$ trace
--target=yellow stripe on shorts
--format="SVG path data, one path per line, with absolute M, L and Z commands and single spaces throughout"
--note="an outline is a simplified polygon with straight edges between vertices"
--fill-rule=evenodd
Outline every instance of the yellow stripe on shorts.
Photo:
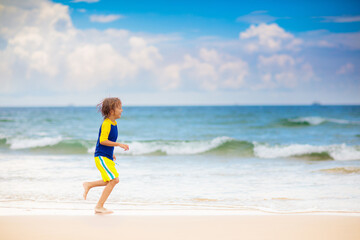
M 96 166 L 100 172 L 103 180 L 106 182 L 118 177 L 119 175 L 115 167 L 115 162 L 111 160 L 106 157 L 102 156 L 97 156 L 99 157 L 95 157 L 95 162 Z

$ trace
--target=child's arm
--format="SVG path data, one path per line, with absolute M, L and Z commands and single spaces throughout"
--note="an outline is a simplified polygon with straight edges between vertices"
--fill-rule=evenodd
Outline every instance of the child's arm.
M 99 143 L 102 145 L 115 147 L 117 146 L 122 148 L 126 151 L 129 150 L 129 146 L 126 144 L 119 143 L 108 140 L 105 140 Z

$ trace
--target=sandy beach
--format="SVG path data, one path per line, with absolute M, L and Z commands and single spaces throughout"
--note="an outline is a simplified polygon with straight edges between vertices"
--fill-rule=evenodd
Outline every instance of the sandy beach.
M 208 240 L 217 239 L 300 239 L 324 239 L 328 240 L 337 239 L 360 239 L 360 216 L 326 215 L 252 215 L 218 216 L 149 216 L 109 215 L 105 216 L 96 215 L 92 216 L 0 216 L 0 239 L 6 240 L 27 239 L 50 239 L 54 240 L 61 239 L 101 239 L 109 237 L 119 239 L 150 239 L 163 240 L 204 239 Z

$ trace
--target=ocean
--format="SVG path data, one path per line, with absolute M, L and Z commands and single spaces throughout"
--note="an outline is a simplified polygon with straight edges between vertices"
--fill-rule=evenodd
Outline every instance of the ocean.
M 360 213 L 360 106 L 317 106 L 211 106 L 123 107 L 122 118 L 117 120 L 119 133 L 118 142 L 129 144 L 130 150 L 125 152 L 120 148 L 115 148 L 116 162 L 120 181 L 110 196 L 105 206 L 118 212 L 149 211 L 203 211 L 240 213 L 245 212 L 276 213 Z M 54 107 L 0 108 L 0 215 L 5 215 L 62 212 L 85 212 L 92 211 L 102 191 L 101 187 L 91 189 L 85 202 L 82 197 L 82 182 L 102 179 L 95 165 L 93 155 L 102 118 L 95 107 Z

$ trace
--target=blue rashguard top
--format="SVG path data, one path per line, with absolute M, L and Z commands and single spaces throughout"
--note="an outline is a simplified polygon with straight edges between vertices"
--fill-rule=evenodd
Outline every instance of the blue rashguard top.
M 117 122 L 113 123 L 110 119 L 106 118 L 103 122 L 99 130 L 99 133 L 97 142 L 94 157 L 100 156 L 104 156 L 112 160 L 113 160 L 113 157 L 114 147 L 103 145 L 99 143 L 105 140 L 109 140 L 115 142 L 116 142 L 118 135 L 118 133 Z

